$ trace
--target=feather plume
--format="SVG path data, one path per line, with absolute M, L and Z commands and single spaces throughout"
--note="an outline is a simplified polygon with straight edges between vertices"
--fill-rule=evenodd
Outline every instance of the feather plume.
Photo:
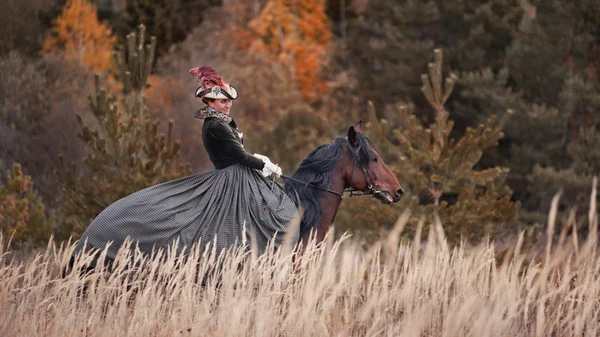
M 193 68 L 189 70 L 189 74 L 196 77 L 198 81 L 203 89 L 211 88 L 217 85 L 222 88 L 226 86 L 225 82 L 212 67 L 208 66 L 203 66 L 199 67 Z

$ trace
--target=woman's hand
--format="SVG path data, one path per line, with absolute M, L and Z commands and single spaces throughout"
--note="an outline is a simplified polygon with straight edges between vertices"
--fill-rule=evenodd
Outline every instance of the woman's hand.
M 253 156 L 260 159 L 264 162 L 264 166 L 261 172 L 264 177 L 268 177 L 274 174 L 276 177 L 280 177 L 282 173 L 282 172 L 281 168 L 277 165 L 272 163 L 270 159 L 267 157 L 263 155 L 257 154 L 253 154 Z
M 271 163 L 265 163 L 265 168 L 269 168 L 267 169 L 271 172 L 270 173 L 269 175 L 273 174 L 277 177 L 279 177 L 282 175 L 282 171 L 280 167 L 278 165 Z

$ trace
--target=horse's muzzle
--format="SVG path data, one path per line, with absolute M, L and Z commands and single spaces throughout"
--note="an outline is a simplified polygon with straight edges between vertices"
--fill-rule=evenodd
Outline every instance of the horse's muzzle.
M 374 192 L 373 196 L 381 201 L 381 203 L 385 204 L 389 204 L 394 203 L 400 201 L 404 193 L 403 189 L 401 188 L 396 191 L 397 192 L 392 192 L 388 190 L 379 190 Z
M 394 202 L 396 202 L 400 201 L 404 194 L 404 190 L 401 188 L 399 188 L 396 192 L 396 194 L 392 196 Z

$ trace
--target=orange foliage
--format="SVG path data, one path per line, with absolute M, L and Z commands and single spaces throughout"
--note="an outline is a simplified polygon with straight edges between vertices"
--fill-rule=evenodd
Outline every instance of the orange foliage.
M 96 71 L 104 71 L 113 69 L 112 51 L 115 39 L 112 35 L 110 27 L 106 24 L 99 22 L 95 7 L 86 0 L 68 0 L 61 14 L 54 22 L 50 34 L 44 42 L 42 50 L 44 54 L 51 53 L 64 52 L 66 59 L 83 64 Z
M 295 65 L 295 70 L 298 81 L 300 84 L 300 88 L 305 97 L 314 100 L 326 90 L 327 90 L 327 83 L 318 75 L 321 67 L 323 58 L 322 57 L 325 51 L 324 49 L 315 47 L 305 47 L 303 48 L 299 48 Z
M 295 73 L 302 93 L 310 100 L 315 100 L 321 91 L 326 90 L 326 84 L 318 75 L 327 46 L 331 38 L 328 22 L 325 12 L 324 0 L 268 0 L 266 4 L 258 16 L 250 21 L 249 25 L 256 35 L 255 39 L 250 44 L 250 48 L 257 51 L 265 51 L 275 56 L 281 61 L 291 66 Z

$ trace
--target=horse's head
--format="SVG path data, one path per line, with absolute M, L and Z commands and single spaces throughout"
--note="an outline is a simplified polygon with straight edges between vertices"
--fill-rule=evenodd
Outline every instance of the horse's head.
M 404 193 L 403 188 L 377 152 L 372 144 L 362 133 L 362 120 L 355 125 L 349 128 L 347 137 L 348 143 L 348 151 L 347 156 L 349 160 L 344 161 L 345 165 L 344 169 L 346 185 L 355 190 L 365 192 L 371 194 L 385 204 L 400 201 Z

